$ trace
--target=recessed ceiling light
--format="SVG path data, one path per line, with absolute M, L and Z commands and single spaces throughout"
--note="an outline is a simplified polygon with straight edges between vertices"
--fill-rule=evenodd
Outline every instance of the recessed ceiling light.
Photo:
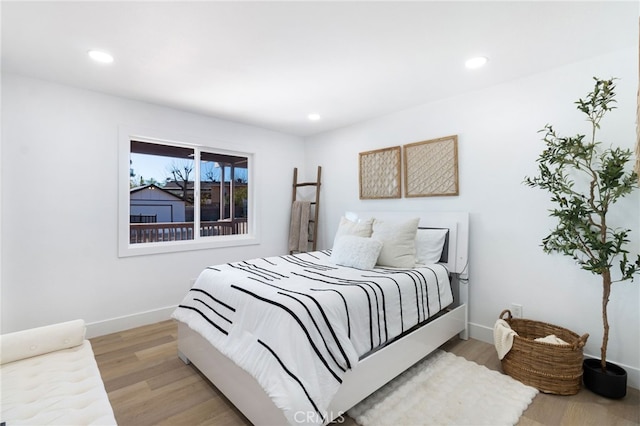
M 470 59 L 465 62 L 465 66 L 470 69 L 472 69 L 479 68 L 483 66 L 488 62 L 488 58 L 483 56 L 478 56 L 480 57 L 475 57 Z
M 95 50 L 89 50 L 88 54 L 94 61 L 102 63 L 112 63 L 114 60 L 113 56 L 107 52 Z
M 321 116 L 319 114 L 315 113 L 311 113 L 307 115 L 308 119 L 312 121 L 316 121 L 320 120 Z

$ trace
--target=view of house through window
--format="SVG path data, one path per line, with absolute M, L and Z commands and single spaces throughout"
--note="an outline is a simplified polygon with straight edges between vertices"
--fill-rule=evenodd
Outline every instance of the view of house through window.
M 129 211 L 130 244 L 184 240 L 191 240 L 222 235 L 248 234 L 248 157 L 218 153 L 212 150 L 132 140 L 130 147 L 130 184 Z

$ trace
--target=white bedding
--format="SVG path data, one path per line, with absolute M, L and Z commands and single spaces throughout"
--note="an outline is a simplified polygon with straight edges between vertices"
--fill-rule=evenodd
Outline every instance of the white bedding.
M 255 377 L 292 424 L 321 424 L 325 422 L 326 409 L 339 387 L 345 371 L 355 365 L 360 357 L 441 311 L 453 301 L 447 270 L 443 265 L 432 265 L 409 269 L 378 268 L 365 270 L 337 266 L 329 262 L 331 251 L 313 252 L 251 260 L 210 267 L 204 270 L 173 315 L 207 339 L 213 346 Z

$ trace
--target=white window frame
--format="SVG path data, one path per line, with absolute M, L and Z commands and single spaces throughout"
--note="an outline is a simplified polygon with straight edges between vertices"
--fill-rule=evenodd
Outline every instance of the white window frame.
M 258 221 L 256 215 L 256 204 L 255 200 L 256 184 L 253 175 L 255 157 L 253 153 L 230 150 L 219 147 L 227 144 L 184 135 L 172 135 L 167 132 L 147 129 L 136 129 L 125 126 L 119 126 L 118 173 L 118 257 L 124 257 L 155 254 L 251 245 L 260 244 Z M 247 157 L 248 161 L 247 171 L 249 184 L 247 197 L 248 211 L 247 223 L 249 232 L 245 234 L 201 237 L 195 225 L 199 225 L 200 215 L 200 208 L 194 208 L 194 239 L 190 240 L 171 241 L 130 244 L 130 178 L 129 174 L 130 166 L 130 152 L 132 140 L 190 148 L 198 153 L 202 151 Z M 194 197 L 199 200 L 200 192 L 200 179 L 194 179 Z M 194 168 L 195 176 L 200 176 L 200 161 L 194 161 Z

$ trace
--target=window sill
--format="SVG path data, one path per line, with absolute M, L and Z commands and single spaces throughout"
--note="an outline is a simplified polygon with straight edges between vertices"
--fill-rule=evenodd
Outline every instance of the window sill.
M 197 240 L 174 241 L 147 243 L 130 244 L 127 242 L 119 247 L 119 257 L 127 257 L 168 253 L 172 253 L 199 250 L 242 246 L 255 245 L 260 243 L 259 237 L 253 235 L 244 234 L 240 235 L 218 236 L 209 238 L 201 238 Z

